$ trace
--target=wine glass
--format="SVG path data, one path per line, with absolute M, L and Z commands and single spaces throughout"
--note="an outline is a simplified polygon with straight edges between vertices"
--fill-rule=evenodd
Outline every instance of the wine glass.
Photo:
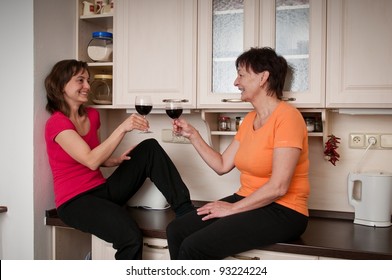
M 169 100 L 165 100 L 166 104 L 165 108 L 166 112 L 167 115 L 174 120 L 179 118 L 181 115 L 183 111 L 182 102 L 181 100 L 173 99 L 167 99 Z M 176 132 L 173 132 L 173 136 L 177 137 L 181 135 L 180 134 Z
M 136 96 L 135 101 L 135 108 L 137 112 L 145 118 L 151 111 L 153 107 L 152 102 L 151 96 L 145 95 L 141 96 Z M 151 133 L 153 132 L 148 130 L 146 131 L 142 131 L 139 133 Z

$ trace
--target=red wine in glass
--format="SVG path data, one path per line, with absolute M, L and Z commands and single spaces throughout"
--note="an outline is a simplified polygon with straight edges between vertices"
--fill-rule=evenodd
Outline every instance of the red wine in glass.
M 138 113 L 143 116 L 144 116 L 148 115 L 151 111 L 153 106 L 151 105 L 135 105 L 135 108 Z
M 170 99 L 166 101 L 166 107 L 165 105 L 166 114 L 171 118 L 174 120 L 179 118 L 183 112 L 182 103 L 180 100 Z M 181 135 L 173 131 L 173 136 L 177 137 Z
M 135 101 L 135 108 L 137 112 L 145 118 L 151 111 L 153 107 L 152 102 L 152 100 L 150 96 L 136 96 Z M 140 133 L 151 133 L 151 131 L 143 131 Z
M 183 109 L 181 108 L 173 108 L 175 109 L 168 108 L 167 110 L 166 108 L 166 113 L 170 118 L 174 119 L 178 119 L 181 115 L 183 111 Z

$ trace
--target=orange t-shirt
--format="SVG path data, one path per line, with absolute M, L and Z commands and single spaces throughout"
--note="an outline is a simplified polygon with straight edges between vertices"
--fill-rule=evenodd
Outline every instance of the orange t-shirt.
M 269 180 L 272 173 L 272 163 L 274 148 L 285 147 L 293 147 L 301 149 L 301 154 L 287 192 L 284 196 L 276 200 L 276 203 L 280 204 L 308 216 L 308 210 L 307 201 L 310 190 L 310 186 L 308 178 L 309 163 L 308 156 L 308 144 L 307 129 L 303 118 L 301 114 L 297 109 L 286 103 L 281 102 L 263 126 L 259 129 L 255 131 L 253 128 L 253 122 L 256 115 L 255 111 L 248 113 L 244 119 L 234 139 L 241 142 L 235 158 L 235 165 L 240 172 L 240 181 L 241 185 L 237 194 L 243 196 L 248 196 L 261 187 Z

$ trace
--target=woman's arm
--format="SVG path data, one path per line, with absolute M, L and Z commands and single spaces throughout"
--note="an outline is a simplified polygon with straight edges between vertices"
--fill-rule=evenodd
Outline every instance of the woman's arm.
M 55 140 L 73 159 L 93 170 L 97 169 L 105 163 L 112 164 L 115 162 L 106 162 L 122 140 L 126 133 L 132 131 L 133 129 L 144 130 L 148 129 L 148 122 L 142 117 L 136 114 L 133 114 L 117 127 L 108 138 L 95 148 L 91 150 L 89 146 L 75 130 L 65 130 L 58 134 Z
M 217 201 L 209 203 L 198 209 L 198 215 L 207 215 L 202 219 L 205 220 L 226 216 L 259 208 L 269 204 L 286 194 L 289 187 L 300 156 L 301 150 L 297 148 L 274 148 L 272 174 L 270 180 L 256 191 L 254 193 L 235 203 L 229 203 L 221 201 Z
M 208 166 L 214 170 L 217 174 L 222 175 L 227 173 L 234 168 L 234 158 L 239 146 L 238 141 L 234 140 L 232 141 L 225 151 L 221 154 L 208 145 L 201 136 L 199 132 L 191 125 L 181 118 L 174 121 L 174 130 L 178 132 L 183 136 L 189 139 L 191 143 L 204 161 L 206 162 Z

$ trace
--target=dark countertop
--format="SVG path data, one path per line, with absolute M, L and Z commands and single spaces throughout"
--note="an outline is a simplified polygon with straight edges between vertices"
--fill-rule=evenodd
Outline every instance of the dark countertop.
M 392 259 L 392 227 L 371 227 L 353 224 L 353 213 L 338 212 L 311 210 L 309 222 L 307 229 L 300 239 L 292 242 L 282 243 L 278 243 L 256 249 L 297 254 L 312 255 L 323 257 L 339 258 L 346 259 L 363 259 L 367 260 L 376 259 Z M 135 208 L 127 207 L 129 214 L 136 220 L 145 237 L 161 238 L 166 239 L 166 234 L 165 230 L 167 225 L 175 216 L 171 209 L 163 210 L 148 210 L 141 208 Z M 66 226 L 58 217 L 55 209 L 46 211 L 46 224 L 54 226 Z M 199 206 L 206 202 L 195 202 L 195 206 Z

